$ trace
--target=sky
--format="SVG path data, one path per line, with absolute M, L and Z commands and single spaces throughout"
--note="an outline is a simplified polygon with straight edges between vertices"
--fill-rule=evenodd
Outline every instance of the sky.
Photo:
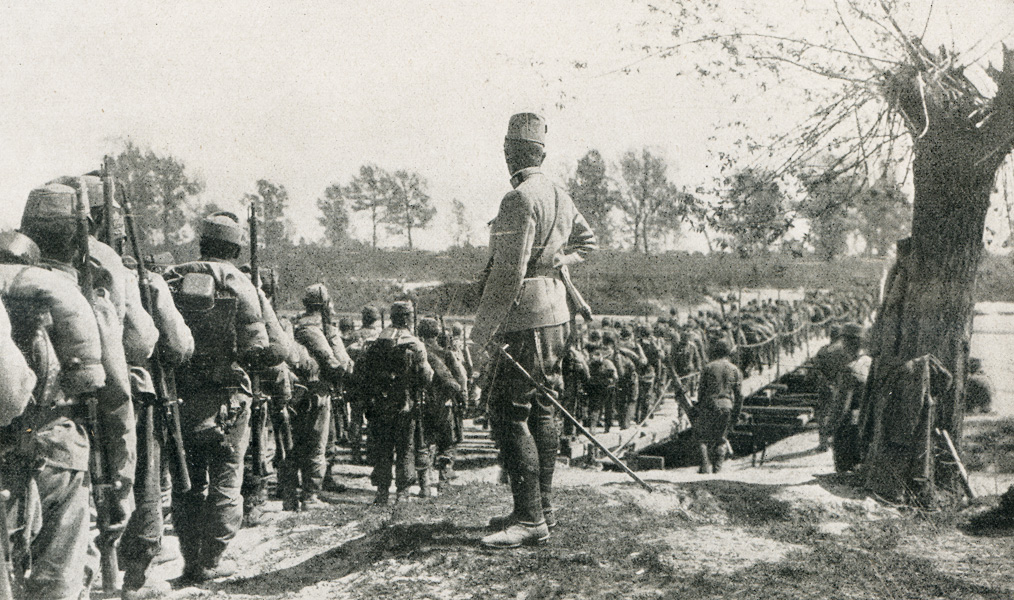
M 783 127 L 805 116 L 790 95 L 757 92 L 736 106 L 727 101 L 728 90 L 682 73 L 678 60 L 643 60 L 642 45 L 666 41 L 671 23 L 632 0 L 376 1 L 348 0 L 340 2 L 0 2 L 0 228 L 16 227 L 29 190 L 54 177 L 96 169 L 105 153 L 115 152 L 126 139 L 180 159 L 207 184 L 201 199 L 233 207 L 262 177 L 286 186 L 291 197 L 290 215 L 297 237 L 320 238 L 315 202 L 329 184 L 348 181 L 364 163 L 420 172 L 428 181 L 439 215 L 416 244 L 433 250 L 451 243 L 450 201 L 460 198 L 467 206 L 474 242 L 483 243 L 500 198 L 510 189 L 501 146 L 509 115 L 527 110 L 542 113 L 548 121 L 546 172 L 562 182 L 585 152 L 594 147 L 613 163 L 626 151 L 647 147 L 668 158 L 671 178 L 692 189 L 712 176 L 715 127 L 733 119 L 756 119 L 758 129 Z M 1014 23 L 1011 0 L 985 2 L 970 16 L 958 0 L 937 0 L 929 37 L 992 36 L 987 46 L 1011 32 L 984 33 L 981 23 Z M 796 3 L 760 0 L 746 4 L 771 19 L 805 26 Z M 368 227 L 357 217 L 357 238 L 368 239 Z

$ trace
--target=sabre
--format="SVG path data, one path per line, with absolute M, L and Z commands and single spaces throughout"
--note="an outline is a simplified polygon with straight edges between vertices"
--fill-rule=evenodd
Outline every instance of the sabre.
M 498 351 L 540 392 L 572 423 L 579 432 L 590 440 L 593 444 L 607 455 L 609 459 L 649 492 L 653 492 L 654 488 L 639 477 L 604 445 L 573 416 L 569 413 L 548 389 L 533 378 L 523 366 L 515 360 L 513 356 L 506 350 L 507 346 L 497 346 Z

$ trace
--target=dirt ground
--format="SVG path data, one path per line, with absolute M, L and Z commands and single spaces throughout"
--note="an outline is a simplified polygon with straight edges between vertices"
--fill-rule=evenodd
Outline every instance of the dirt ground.
M 282 512 L 279 501 L 270 501 L 267 523 L 241 531 L 226 553 L 241 567 L 236 576 L 195 587 L 179 587 L 164 598 L 368 599 L 569 598 L 1014 598 L 1014 538 L 1005 531 L 979 537 L 966 534 L 957 526 L 983 506 L 967 508 L 963 513 L 928 513 L 893 507 L 857 492 L 849 476 L 834 475 L 830 453 L 816 453 L 816 433 L 810 432 L 784 440 L 769 449 L 763 466 L 751 466 L 750 457 L 736 459 L 721 475 L 702 476 L 690 468 L 640 472 L 656 490 L 649 494 L 622 473 L 559 465 L 556 499 L 560 524 L 547 546 L 495 552 L 478 545 L 489 517 L 509 511 L 509 490 L 498 483 L 496 466 L 468 469 L 437 498 L 382 508 L 370 506 L 372 494 L 365 467 L 346 466 L 341 474 L 348 491 L 326 494 L 326 507 L 299 513 Z M 178 557 L 156 566 L 155 578 L 175 579 L 183 567 Z M 165 538 L 171 549 L 177 541 L 171 534 Z

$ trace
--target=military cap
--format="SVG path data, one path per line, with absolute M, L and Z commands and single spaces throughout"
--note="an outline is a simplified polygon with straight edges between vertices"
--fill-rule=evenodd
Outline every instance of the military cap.
M 329 294 L 327 289 L 323 284 L 317 283 L 309 286 L 305 289 L 302 300 L 303 304 L 308 307 L 313 306 L 325 306 L 329 301 Z
M 603 317 L 601 326 L 604 328 L 606 327 L 610 327 L 612 324 L 610 320 L 610 319 Z
M 338 324 L 339 330 L 344 333 L 349 333 L 355 331 L 355 325 L 353 320 L 349 317 L 340 317 Z
M 233 212 L 221 211 L 212 214 L 204 218 L 201 224 L 201 235 L 202 239 L 210 239 L 224 241 L 238 246 L 241 245 L 242 230 L 239 223 L 239 218 Z
M 534 113 L 519 113 L 514 115 L 510 118 L 506 138 L 507 140 L 526 141 L 545 145 L 545 139 L 548 128 L 544 120 L 541 116 Z
M 392 317 L 399 316 L 410 316 L 412 313 L 412 303 L 409 301 L 399 301 L 392 304 L 389 312 Z
M 841 328 L 841 336 L 846 338 L 861 339 L 863 332 L 863 327 L 857 323 L 852 322 L 844 324 Z
M 619 331 L 619 337 L 624 340 L 632 338 L 632 332 L 631 328 L 627 326 L 622 326 Z
M 651 330 L 647 324 L 641 323 L 635 327 L 636 333 L 640 336 L 646 336 L 651 335 Z
M 464 327 L 459 323 L 452 323 L 452 334 L 455 336 L 460 336 L 464 334 Z
M 34 265 L 40 260 L 41 255 L 40 249 L 32 239 L 22 233 L 14 231 L 5 231 L 0 234 L 0 263 Z
M 968 364 L 968 371 L 972 373 L 976 373 L 982 370 L 982 361 L 980 358 L 970 357 Z
M 76 216 L 76 194 L 74 189 L 65 185 L 52 183 L 30 191 L 22 217 L 21 227 L 25 228 L 26 222 L 33 220 L 73 220 Z
M 424 318 L 419 321 L 417 327 L 417 335 L 422 338 L 430 338 L 438 336 L 440 332 L 440 328 L 436 319 L 430 318 Z
M 606 331 L 602 333 L 602 343 L 605 345 L 612 345 L 616 343 L 616 337 L 614 332 L 610 331 Z
M 372 324 L 380 319 L 380 313 L 378 309 L 372 306 L 365 306 L 362 310 L 361 317 L 364 324 Z
M 66 185 L 75 189 L 79 189 L 82 179 L 86 185 L 90 207 L 95 208 L 104 207 L 104 187 L 102 179 L 95 175 L 88 174 L 79 177 L 69 176 L 63 176 L 53 180 L 48 183 L 56 183 Z M 114 197 L 113 206 L 115 210 L 119 210 L 121 207 Z
M 591 330 L 588 335 L 588 343 L 597 343 L 601 342 L 602 338 L 602 332 L 598 330 Z

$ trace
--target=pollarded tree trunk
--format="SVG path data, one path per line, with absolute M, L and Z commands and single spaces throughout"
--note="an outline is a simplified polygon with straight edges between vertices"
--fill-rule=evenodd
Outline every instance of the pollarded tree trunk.
M 1004 50 L 1004 72 L 991 72 L 1000 89 L 991 101 L 984 99 L 943 53 L 935 57 L 923 49 L 913 50 L 912 63 L 891 77 L 886 88 L 894 107 L 904 115 L 914 140 L 913 172 L 915 189 L 912 237 L 899 247 L 899 258 L 889 282 L 872 337 L 873 366 L 870 390 L 864 409 L 867 483 L 883 496 L 909 499 L 934 492 L 938 483 L 951 488 L 954 470 L 942 469 L 934 454 L 937 428 L 948 431 L 956 444 L 961 444 L 964 384 L 972 327 L 975 278 L 983 251 L 983 230 L 996 173 L 1014 142 L 1014 63 L 1011 52 Z M 925 371 L 917 360 L 928 355 L 940 361 Z

